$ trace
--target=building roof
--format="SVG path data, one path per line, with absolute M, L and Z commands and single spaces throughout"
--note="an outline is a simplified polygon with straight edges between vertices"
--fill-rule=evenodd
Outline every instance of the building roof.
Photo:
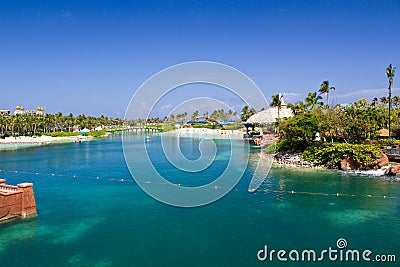
M 272 107 L 265 110 L 259 112 L 251 116 L 246 122 L 249 123 L 272 123 L 277 121 L 278 119 L 278 108 L 276 107 Z M 282 107 L 279 113 L 280 113 L 280 118 L 288 118 L 293 116 L 293 111 L 285 106 L 283 107 Z
M 389 133 L 388 129 L 382 128 L 384 129 L 379 130 L 379 136 L 382 137 L 389 137 Z M 396 135 L 392 132 L 391 131 L 391 136 L 395 136 Z

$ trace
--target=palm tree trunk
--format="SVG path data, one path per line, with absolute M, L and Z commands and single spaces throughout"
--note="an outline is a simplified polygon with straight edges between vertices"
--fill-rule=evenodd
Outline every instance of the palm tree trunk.
M 328 97 L 329 93 L 327 91 L 326 95 L 326 99 L 328 110 L 329 108 L 329 98 Z
M 278 105 L 278 135 L 280 132 L 280 122 L 281 124 L 280 119 L 280 108 Z
M 390 117 L 391 113 L 391 87 L 392 87 L 390 82 L 389 87 L 389 110 L 388 114 L 389 120 L 388 130 L 389 134 L 389 139 L 391 139 L 391 115 Z

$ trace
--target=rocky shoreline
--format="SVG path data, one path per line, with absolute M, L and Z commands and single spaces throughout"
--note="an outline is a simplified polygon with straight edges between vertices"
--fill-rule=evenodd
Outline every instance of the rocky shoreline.
M 389 160 L 385 154 L 382 154 L 379 159 L 377 159 L 374 165 L 367 168 L 364 168 L 355 162 L 351 157 L 347 156 L 341 163 L 341 170 L 346 171 L 369 170 L 382 170 L 382 173 L 386 176 L 393 176 L 400 177 L 400 165 L 390 165 Z M 317 165 L 316 163 L 304 160 L 301 156 L 301 152 L 287 153 L 289 152 L 278 152 L 274 158 L 274 165 L 280 167 L 296 168 L 309 169 L 331 169 L 327 167 L 322 165 Z
M 319 169 L 328 169 L 327 167 L 315 164 L 314 162 L 307 161 L 302 158 L 301 156 L 301 152 L 290 153 L 286 152 L 277 152 L 279 153 L 275 154 L 274 160 L 274 164 L 281 167 L 298 168 Z

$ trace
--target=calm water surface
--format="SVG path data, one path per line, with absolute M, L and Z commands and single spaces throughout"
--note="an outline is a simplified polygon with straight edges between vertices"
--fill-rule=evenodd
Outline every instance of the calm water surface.
M 7 179 L 8 185 L 28 181 L 34 183 L 38 214 L 36 218 L 0 224 L 0 266 L 270 266 L 308 266 L 312 265 L 351 266 L 357 264 L 346 262 L 301 263 L 272 261 L 262 262 L 257 260 L 256 253 L 266 245 L 271 249 L 299 250 L 308 249 L 321 250 L 336 247 L 336 241 L 340 238 L 346 238 L 349 248 L 362 250 L 369 249 L 376 254 L 396 254 L 398 263 L 400 259 L 400 183 L 383 179 L 347 175 L 336 171 L 310 171 L 273 168 L 261 189 L 275 191 L 250 193 L 247 190 L 255 164 L 256 152 L 250 153 L 250 163 L 241 181 L 230 193 L 220 200 L 204 207 L 187 209 L 168 206 L 153 199 L 143 192 L 132 179 L 125 163 L 120 137 L 112 137 L 80 144 L 63 144 L 0 152 L 0 176 Z M 221 173 L 229 160 L 228 143 L 223 140 L 216 141 L 218 149 L 217 160 L 204 173 L 196 175 L 173 169 L 160 152 L 159 137 L 154 137 L 152 142 L 147 144 L 152 158 L 158 162 L 157 169 L 174 182 L 190 185 L 205 184 Z M 188 138 L 181 141 L 183 153 L 189 158 L 199 157 L 198 140 Z M 311 192 L 351 194 L 356 196 L 341 196 L 314 194 L 287 194 L 292 190 L 299 192 Z M 143 141 L 144 136 L 131 136 L 132 143 Z M 387 266 L 396 266 L 387 262 Z

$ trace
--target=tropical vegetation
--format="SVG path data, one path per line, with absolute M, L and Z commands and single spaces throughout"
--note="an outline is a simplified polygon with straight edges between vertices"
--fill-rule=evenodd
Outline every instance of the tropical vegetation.
M 353 157 L 362 167 L 368 167 L 382 154 L 381 145 L 400 144 L 400 142 L 391 138 L 393 137 L 400 138 L 400 127 L 399 123 L 400 109 L 400 100 L 398 96 L 391 97 L 391 92 L 395 68 L 391 65 L 385 70 L 389 81 L 389 95 L 381 97 L 379 102 L 376 97 L 370 101 L 364 98 L 350 104 L 338 104 L 331 107 L 329 100 L 329 93 L 336 88 L 329 85 L 329 81 L 323 81 L 318 91 L 309 93 L 304 101 L 300 101 L 294 104 L 286 105 L 293 111 L 294 117 L 282 119 L 278 117 L 279 132 L 282 136 L 276 145 L 277 151 L 301 151 L 304 159 L 330 167 L 337 167 L 346 155 Z M 271 106 L 281 108 L 277 95 L 272 97 Z M 381 129 L 389 129 L 389 136 L 382 136 Z M 324 103 L 321 95 L 326 95 Z
M 56 114 L 47 114 L 43 115 L 31 114 L 3 115 L 0 116 L 0 136 L 4 137 L 8 136 L 23 135 L 30 136 L 43 134 L 56 136 L 67 135 L 73 135 L 73 131 L 79 131 L 85 128 L 93 129 L 99 126 L 112 127 L 117 127 L 122 125 L 127 122 L 117 118 L 109 118 L 105 116 L 96 117 L 83 115 L 79 115 L 75 117 L 72 113 L 66 116 L 65 116 L 60 112 Z

